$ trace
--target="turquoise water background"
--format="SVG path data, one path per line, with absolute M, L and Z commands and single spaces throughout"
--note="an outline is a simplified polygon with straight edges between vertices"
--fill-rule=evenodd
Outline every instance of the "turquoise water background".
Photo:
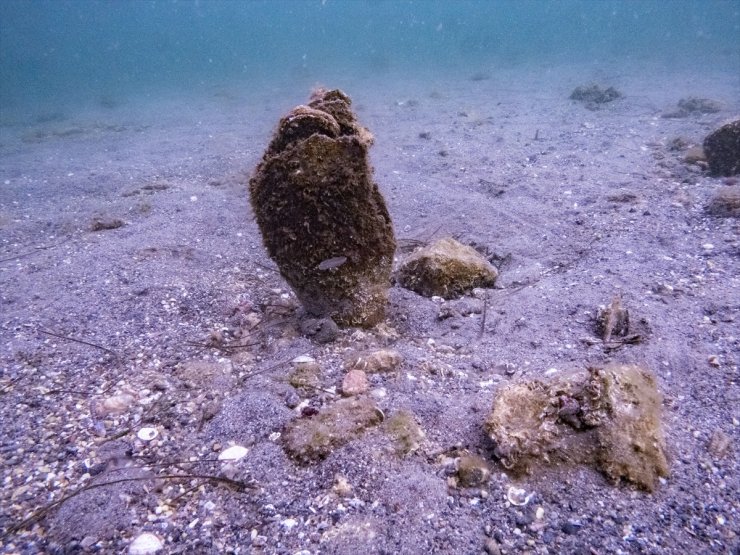
M 257 87 L 271 80 L 329 81 L 347 75 L 396 80 L 413 73 L 423 75 L 550 63 L 659 64 L 737 72 L 740 68 L 740 0 L 555 1 L 307 0 L 236 1 L 210 0 L 1 0 L 0 5 L 0 108 L 7 113 L 39 104 L 99 102 L 102 98 L 193 89 L 231 83 Z

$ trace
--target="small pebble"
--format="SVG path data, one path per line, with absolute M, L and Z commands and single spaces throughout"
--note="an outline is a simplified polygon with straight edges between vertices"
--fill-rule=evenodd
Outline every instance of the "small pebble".
M 354 369 L 346 373 L 342 382 L 342 394 L 347 397 L 360 395 L 368 391 L 369 387 L 369 383 L 365 371 Z
M 139 535 L 130 545 L 128 551 L 129 555 L 148 555 L 156 553 L 163 548 L 162 540 L 154 534 L 146 532 Z
M 501 553 L 498 543 L 492 538 L 486 538 L 484 544 L 484 548 L 487 555 L 500 555 Z
M 563 523 L 561 530 L 565 533 L 569 535 L 575 535 L 580 531 L 581 525 L 570 521 Z

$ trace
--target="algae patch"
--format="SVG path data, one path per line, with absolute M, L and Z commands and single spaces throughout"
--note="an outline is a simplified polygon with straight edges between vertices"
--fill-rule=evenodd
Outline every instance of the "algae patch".
M 282 434 L 282 441 L 283 447 L 287 454 L 300 462 L 305 463 L 326 458 L 332 451 L 361 436 L 366 429 L 377 425 L 383 421 L 383 414 L 372 401 L 365 399 L 342 399 L 323 409 L 311 417 L 296 419 L 287 425 Z
M 420 446 L 425 437 L 425 433 L 419 425 L 411 412 L 404 410 L 400 410 L 389 418 L 386 422 L 384 427 L 387 434 L 392 440 L 395 451 L 397 455 L 402 456 L 415 452 Z
M 654 489 L 658 478 L 668 475 L 661 421 L 661 397 L 657 390 L 653 374 L 638 365 L 613 365 L 602 369 L 594 368 L 566 375 L 550 381 L 534 380 L 508 386 L 497 395 L 491 412 L 485 424 L 486 431 L 496 445 L 495 453 L 505 467 L 515 472 L 529 472 L 543 465 L 562 464 L 587 464 L 595 466 L 615 482 L 624 479 L 650 491 Z

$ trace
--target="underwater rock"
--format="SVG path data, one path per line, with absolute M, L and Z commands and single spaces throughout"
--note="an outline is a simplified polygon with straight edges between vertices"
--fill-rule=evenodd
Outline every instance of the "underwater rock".
M 384 428 L 389 437 L 393 440 L 394 448 L 396 454 L 402 457 L 418 450 L 425 437 L 425 433 L 417 422 L 413 414 L 406 410 L 400 410 L 389 418 L 386 422 Z
M 397 351 L 390 349 L 382 349 L 380 350 L 354 355 L 350 357 L 346 360 L 345 367 L 348 370 L 358 369 L 368 373 L 380 373 L 393 372 L 400 364 L 403 360 L 402 355 Z
M 723 126 L 711 133 L 704 139 L 703 148 L 709 167 L 711 174 L 717 176 L 731 176 L 740 173 L 740 119 Z
M 94 218 L 90 226 L 90 231 L 95 232 L 107 230 L 111 230 L 119 228 L 126 224 L 121 220 L 116 218 Z
M 468 454 L 461 457 L 458 464 L 457 475 L 459 484 L 463 487 L 481 487 L 490 479 L 490 469 L 485 460 L 478 456 Z
M 344 377 L 342 382 L 341 391 L 343 396 L 350 397 L 360 395 L 368 391 L 369 387 L 369 383 L 365 371 L 353 369 L 349 371 Z
M 688 149 L 684 155 L 683 160 L 688 164 L 703 164 L 706 168 L 706 156 L 702 147 L 700 146 L 695 146 Z
M 330 318 L 317 318 L 305 317 L 300 320 L 300 331 L 305 336 L 320 344 L 331 343 L 337 338 L 339 331 L 338 327 L 334 321 Z
M 654 490 L 658 478 L 669 475 L 661 423 L 661 397 L 657 390 L 653 374 L 638 365 L 613 365 L 602 369 L 594 368 L 565 375 L 550 381 L 534 380 L 507 386 L 495 398 L 492 412 L 483 426 L 496 446 L 495 453 L 505 467 L 517 473 L 532 471 L 539 466 L 558 464 L 588 464 L 596 467 L 614 481 L 622 478 L 650 491 Z
M 283 118 L 249 185 L 251 202 L 268 253 L 277 264 L 281 274 L 291 286 L 309 314 L 318 317 L 330 317 L 341 326 L 373 326 L 384 319 L 394 251 L 396 246 L 390 216 L 372 174 L 368 159 L 368 149 L 374 140 L 370 132 L 359 124 L 350 108 L 351 99 L 339 90 L 318 90 L 312 96 L 308 106 L 298 106 Z
M 322 459 L 329 455 L 332 451 L 359 437 L 367 428 L 377 425 L 383 421 L 383 414 L 372 401 L 365 399 L 342 399 L 323 409 L 313 416 L 304 418 L 299 418 L 289 423 L 284 430 L 281 437 L 283 447 L 287 454 L 298 461 L 304 463 Z
M 596 322 L 596 327 L 597 331 L 604 342 L 609 342 L 613 335 L 624 337 L 629 333 L 629 311 L 622 306 L 621 298 L 617 296 L 612 301 L 609 306 L 600 306 L 597 313 Z
M 462 244 L 451 238 L 444 238 L 411 254 L 398 270 L 396 277 L 399 283 L 404 287 L 427 297 L 438 296 L 448 299 L 460 296 L 476 287 L 490 287 L 494 285 L 498 272 L 488 261 L 473 248 Z
M 726 186 L 719 189 L 710 200 L 706 208 L 707 213 L 714 216 L 723 217 L 729 217 L 736 218 L 740 217 L 740 187 L 734 186 Z
M 681 98 L 678 103 L 678 108 L 676 111 L 663 114 L 663 118 L 682 118 L 687 117 L 692 114 L 706 114 L 715 113 L 721 111 L 722 107 L 720 103 L 711 99 L 696 97 Z
M 288 378 L 288 383 L 297 389 L 305 389 L 312 390 L 320 386 L 321 366 L 311 357 L 305 356 L 296 357 L 292 362 L 292 370 Z
M 619 91 L 612 87 L 603 88 L 595 84 L 590 86 L 579 86 L 572 92 L 569 98 L 578 101 L 583 102 L 586 108 L 590 110 L 595 110 L 599 109 L 601 105 L 611 102 L 623 96 Z

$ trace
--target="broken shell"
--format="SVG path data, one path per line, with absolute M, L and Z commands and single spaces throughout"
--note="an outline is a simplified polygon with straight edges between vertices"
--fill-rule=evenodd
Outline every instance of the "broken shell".
M 248 452 L 248 448 L 238 445 L 233 445 L 220 453 L 217 460 L 226 461 L 235 461 L 240 459 L 244 457 Z
M 294 364 L 303 364 L 316 362 L 314 358 L 308 355 L 302 355 L 295 357 L 291 362 Z
M 151 533 L 145 532 L 136 537 L 129 547 L 128 551 L 129 555 L 147 555 L 154 554 L 163 548 L 163 542 L 159 537 Z
M 150 441 L 158 436 L 158 431 L 154 428 L 150 427 L 146 427 L 141 429 L 137 432 L 137 436 L 140 440 L 145 441 Z
M 524 506 L 529 502 L 533 495 L 533 493 L 527 494 L 526 490 L 512 486 L 510 486 L 507 492 L 507 497 L 508 501 L 514 505 L 519 506 Z

